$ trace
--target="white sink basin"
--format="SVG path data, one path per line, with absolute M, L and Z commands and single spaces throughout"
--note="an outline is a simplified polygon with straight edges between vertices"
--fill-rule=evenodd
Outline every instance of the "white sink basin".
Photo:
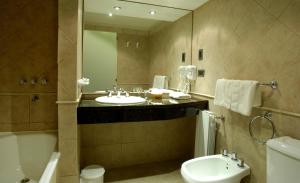
M 225 157 L 221 155 L 215 155 L 211 156 L 207 156 L 193 159 L 187 161 L 183 163 L 181 169 L 181 173 L 186 183 L 240 183 L 241 179 L 246 176 L 250 174 L 250 169 L 248 165 L 244 164 L 244 167 L 237 166 L 238 162 L 233 160 L 229 157 Z
M 125 97 L 127 96 L 113 96 L 109 97 L 107 96 L 103 96 L 101 97 L 97 97 L 95 100 L 98 102 L 108 104 L 140 104 L 145 102 L 146 101 L 145 99 L 141 97 L 131 96 Z

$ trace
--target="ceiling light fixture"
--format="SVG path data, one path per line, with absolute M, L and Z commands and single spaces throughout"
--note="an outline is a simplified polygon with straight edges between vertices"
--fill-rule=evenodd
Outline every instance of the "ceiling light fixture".
M 121 7 L 117 6 L 114 6 L 113 8 L 118 11 L 121 10 Z
M 108 16 L 112 17 L 114 15 L 112 13 L 108 13 Z
M 152 10 L 148 13 L 151 15 L 155 15 L 156 13 L 156 11 Z

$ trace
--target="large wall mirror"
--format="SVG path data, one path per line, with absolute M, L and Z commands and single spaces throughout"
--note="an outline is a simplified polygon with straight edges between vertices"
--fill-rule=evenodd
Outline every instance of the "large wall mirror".
M 83 54 L 83 76 L 90 79 L 90 85 L 84 87 L 82 92 L 91 92 L 109 89 L 116 85 L 130 91 L 137 87 L 145 89 L 151 87 L 152 82 L 154 75 L 166 75 L 170 78 L 170 82 L 169 86 L 176 88 L 177 72 L 178 66 L 191 63 L 192 15 L 192 10 L 198 7 L 206 1 L 202 0 L 175 0 L 171 1 L 163 0 L 136 0 L 132 1 L 116 0 L 84 0 Z

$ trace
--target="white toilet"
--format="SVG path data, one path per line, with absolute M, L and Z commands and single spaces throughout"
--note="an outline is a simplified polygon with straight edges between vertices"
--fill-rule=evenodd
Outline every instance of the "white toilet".
M 300 140 L 297 140 L 290 137 L 282 137 L 274 139 L 267 141 L 267 183 L 282 183 L 286 182 L 291 183 L 300 183 Z

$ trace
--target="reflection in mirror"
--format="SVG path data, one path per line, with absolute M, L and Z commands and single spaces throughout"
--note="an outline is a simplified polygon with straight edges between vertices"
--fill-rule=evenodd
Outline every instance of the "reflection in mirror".
M 161 0 L 156 2 L 162 4 L 156 5 L 150 5 L 155 2 L 151 0 L 140 0 L 136 2 L 130 1 L 108 0 L 85 0 L 84 3 L 83 68 L 83 76 L 90 79 L 90 85 L 83 88 L 83 92 L 92 92 L 101 90 L 112 89 L 114 84 L 129 91 L 142 88 L 145 89 L 151 88 L 154 75 L 164 75 L 169 77 L 169 88 L 176 88 L 179 76 L 177 70 L 180 65 L 184 65 L 191 64 L 192 13 L 189 9 L 194 9 L 200 6 L 206 0 L 192 0 L 188 2 L 181 0 L 174 0 L 174 4 L 163 4 L 168 1 Z M 185 62 L 182 62 L 182 54 L 185 53 Z M 171 9 L 169 6 L 176 7 Z

